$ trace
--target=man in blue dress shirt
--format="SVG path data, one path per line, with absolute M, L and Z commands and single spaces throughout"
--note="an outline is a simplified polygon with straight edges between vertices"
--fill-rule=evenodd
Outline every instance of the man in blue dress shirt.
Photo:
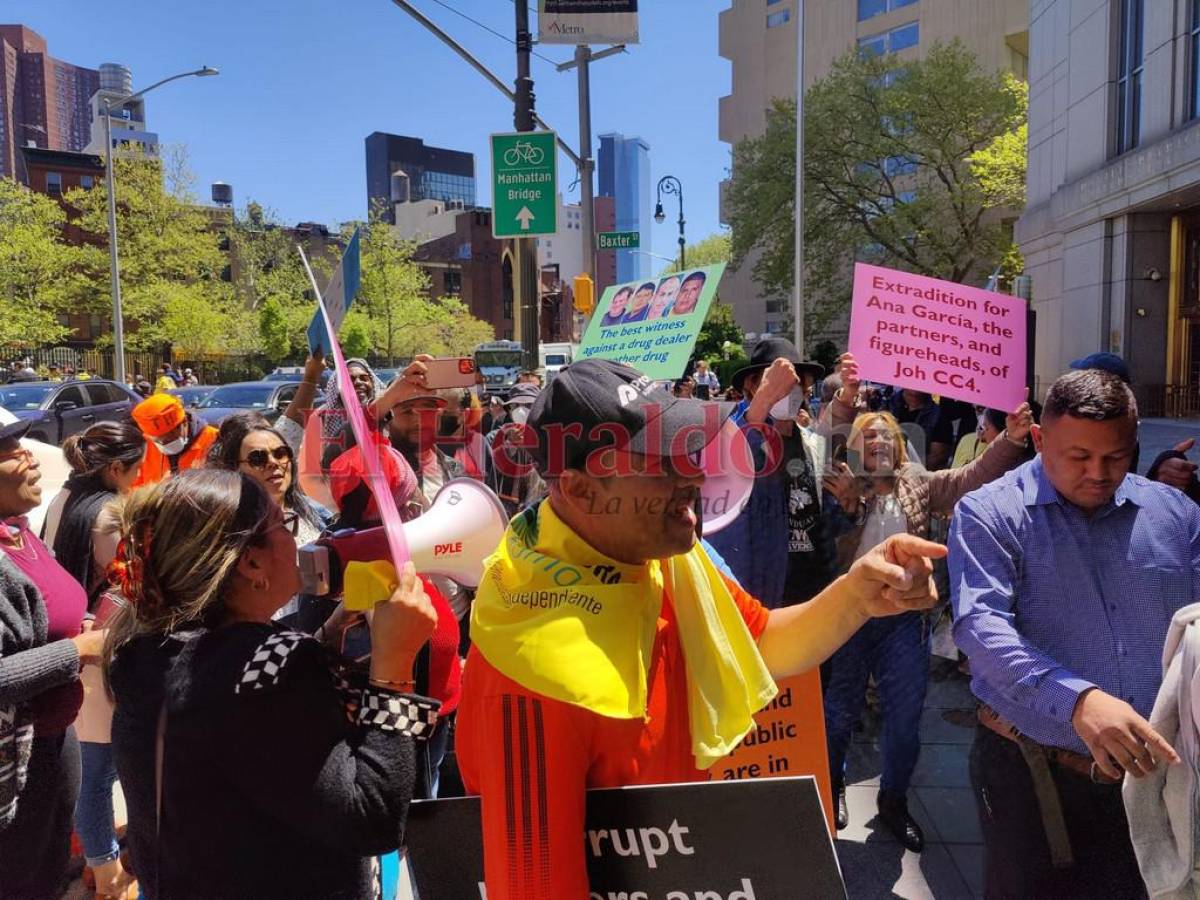
M 1160 765 L 1179 762 L 1170 745 L 1147 723 L 1160 683 L 1162 645 L 1174 611 L 1200 597 L 1200 509 L 1181 492 L 1128 473 L 1137 438 L 1137 405 L 1128 386 L 1109 372 L 1083 369 L 1060 377 L 1047 394 L 1041 427 L 1032 432 L 1040 456 L 964 498 L 956 510 L 949 541 L 955 641 L 970 660 L 972 691 L 983 705 L 969 763 L 984 836 L 986 897 L 1144 897 L 1145 893 L 1131 844 L 1119 787 L 1123 772 L 1138 778 Z

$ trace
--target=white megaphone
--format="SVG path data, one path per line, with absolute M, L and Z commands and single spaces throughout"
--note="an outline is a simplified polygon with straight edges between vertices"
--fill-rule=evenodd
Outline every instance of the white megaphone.
M 739 516 L 749 500 L 754 485 L 755 469 L 753 456 L 749 443 L 739 427 L 731 420 L 726 420 L 717 436 L 701 450 L 700 466 L 706 476 L 700 492 L 702 532 L 706 536 L 716 533 L 730 524 Z
M 402 525 L 411 560 L 418 574 L 444 576 L 468 588 L 477 588 L 482 576 L 484 561 L 498 548 L 507 524 L 507 516 L 501 503 L 494 493 L 480 482 L 470 478 L 456 478 L 448 482 L 439 490 L 430 509 L 418 518 Z M 383 526 L 369 529 L 341 531 L 326 535 L 300 549 L 301 593 L 317 596 L 336 595 L 342 593 L 342 575 L 347 564 L 353 562 L 368 563 L 391 560 Z

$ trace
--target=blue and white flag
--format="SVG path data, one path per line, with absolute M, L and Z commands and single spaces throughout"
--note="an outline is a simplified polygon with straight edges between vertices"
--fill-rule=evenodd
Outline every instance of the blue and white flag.
M 360 281 L 360 255 L 359 232 L 356 228 L 349 242 L 338 267 L 333 273 L 322 297 L 331 322 L 335 330 L 340 330 L 344 318 L 356 295 Z M 313 350 L 320 349 L 327 358 L 332 356 L 332 344 L 319 308 L 307 331 L 309 347 Z

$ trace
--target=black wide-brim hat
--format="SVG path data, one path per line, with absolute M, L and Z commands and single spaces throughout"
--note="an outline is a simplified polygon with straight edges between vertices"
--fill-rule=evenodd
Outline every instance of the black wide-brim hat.
M 811 374 L 816 381 L 825 375 L 825 368 L 819 363 L 801 360 L 798 350 L 790 340 L 782 337 L 769 336 L 761 339 L 754 347 L 748 365 L 735 372 L 731 380 L 732 386 L 741 392 L 744 380 L 750 375 L 765 370 L 777 359 L 783 358 L 792 362 L 798 375 Z

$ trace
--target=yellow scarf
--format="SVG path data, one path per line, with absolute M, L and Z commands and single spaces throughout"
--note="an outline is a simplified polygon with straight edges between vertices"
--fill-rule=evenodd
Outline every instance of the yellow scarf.
M 546 501 L 513 519 L 497 551 L 488 559 L 473 607 L 470 637 L 492 666 L 527 689 L 614 718 L 640 718 L 646 715 L 647 675 L 665 590 L 671 598 L 686 666 L 690 729 L 697 768 L 704 769 L 733 750 L 753 725 L 752 716 L 775 696 L 776 686 L 723 579 L 699 544 L 683 555 L 639 565 L 622 564 L 602 555 L 573 532 Z

